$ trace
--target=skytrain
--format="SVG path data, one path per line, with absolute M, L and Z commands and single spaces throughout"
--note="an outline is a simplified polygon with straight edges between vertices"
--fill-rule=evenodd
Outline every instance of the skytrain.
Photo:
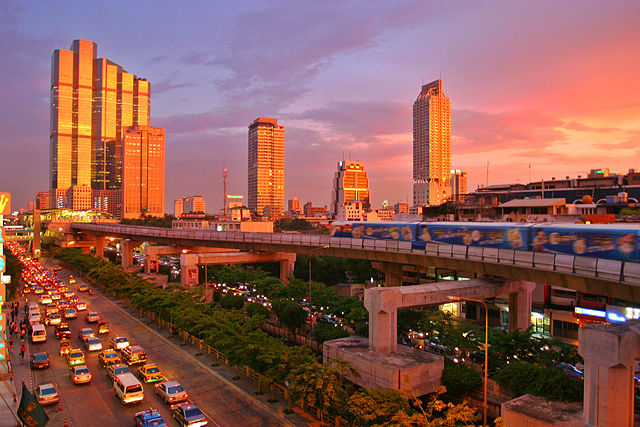
M 383 240 L 410 241 L 414 249 L 424 249 L 427 243 L 438 243 L 563 254 L 640 263 L 640 224 L 612 224 L 602 225 L 580 224 L 539 223 L 535 224 L 500 222 L 420 222 L 416 223 L 392 222 L 338 221 L 331 223 L 331 236 Z

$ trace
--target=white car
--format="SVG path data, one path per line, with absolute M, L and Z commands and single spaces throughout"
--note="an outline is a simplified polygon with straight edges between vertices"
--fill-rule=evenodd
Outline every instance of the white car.
M 47 304 L 52 303 L 52 299 L 50 295 L 46 294 L 42 294 L 40 298 L 40 303 L 43 304 Z
M 102 350 L 102 344 L 100 340 L 100 339 L 94 337 L 84 338 L 85 347 L 86 346 L 88 351 L 98 351 Z
M 129 346 L 129 342 L 127 338 L 123 337 L 118 336 L 114 337 L 110 340 L 110 346 L 115 349 L 117 350 L 121 350 Z

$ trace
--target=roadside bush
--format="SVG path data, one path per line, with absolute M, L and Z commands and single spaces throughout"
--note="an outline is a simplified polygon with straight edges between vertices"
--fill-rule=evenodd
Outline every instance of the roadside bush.
M 548 400 L 559 401 L 583 401 L 583 382 L 578 379 L 569 377 L 560 370 L 556 368 L 551 368 L 539 366 L 530 363 L 516 362 L 504 366 L 497 374 L 495 378 L 499 384 L 518 396 L 529 394 L 544 397 Z
M 269 314 L 269 309 L 262 305 L 262 304 L 253 302 L 255 303 L 251 303 L 247 304 L 245 308 L 248 315 L 251 316 L 260 315 L 264 317 L 265 319 L 268 318 Z
M 457 398 L 461 397 L 464 393 L 478 388 L 483 385 L 483 380 L 480 374 L 470 367 L 450 361 L 445 358 L 445 365 L 442 376 L 442 384 L 446 387 L 448 396 Z
M 340 327 L 336 327 L 326 323 L 316 323 L 313 329 L 312 333 L 313 339 L 322 344 L 325 341 L 341 338 L 349 336 L 347 331 Z
M 245 300 L 244 297 L 237 295 L 228 295 L 220 298 L 220 304 L 222 308 L 229 309 L 234 309 L 239 310 L 243 308 Z

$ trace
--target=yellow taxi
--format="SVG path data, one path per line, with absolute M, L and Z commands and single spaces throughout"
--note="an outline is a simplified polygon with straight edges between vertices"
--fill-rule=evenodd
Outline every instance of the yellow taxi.
M 119 355 L 115 350 L 111 349 L 107 349 L 100 352 L 98 357 L 103 367 L 108 367 L 108 366 L 122 363 L 121 359 Z
M 154 363 L 147 363 L 138 369 L 138 376 L 146 383 L 162 381 L 164 378 L 158 366 Z
M 77 348 L 68 351 L 66 355 L 68 364 L 70 367 L 78 365 L 82 365 L 86 363 L 85 356 L 82 350 Z

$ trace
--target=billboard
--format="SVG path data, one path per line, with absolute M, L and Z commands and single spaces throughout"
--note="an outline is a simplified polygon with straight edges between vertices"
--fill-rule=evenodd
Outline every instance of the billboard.
M 7 192 L 0 192 L 0 215 L 9 215 L 11 212 L 11 194 Z

